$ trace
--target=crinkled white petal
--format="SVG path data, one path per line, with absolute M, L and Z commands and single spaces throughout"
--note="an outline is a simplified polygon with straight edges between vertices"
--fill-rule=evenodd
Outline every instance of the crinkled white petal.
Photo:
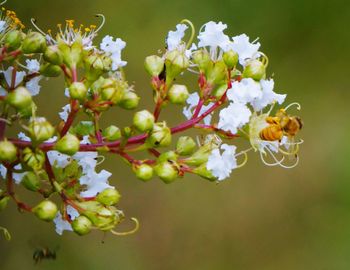
M 170 51 L 178 48 L 182 41 L 182 39 L 185 35 L 185 32 L 188 28 L 188 26 L 184 24 L 180 24 L 176 25 L 176 31 L 169 31 L 166 42 L 167 44 L 167 49 Z
M 26 87 L 33 97 L 39 94 L 40 93 L 41 85 L 40 87 L 39 83 L 42 78 L 42 76 L 38 76 L 31 79 L 31 80 L 26 83 Z
M 20 184 L 23 178 L 26 173 L 25 172 L 23 173 L 13 173 L 13 179 L 16 184 Z M 0 165 L 0 172 L 1 176 L 5 181 L 6 177 L 7 171 L 6 167 L 1 164 Z M 22 166 L 19 164 L 15 166 L 14 169 L 18 170 L 22 170 Z
M 285 101 L 286 95 L 278 94 L 273 91 L 274 87 L 274 83 L 273 79 L 269 79 L 271 80 L 261 80 L 260 82 L 262 91 L 262 95 L 251 102 L 252 107 L 253 106 L 254 110 L 259 111 L 263 109 L 267 106 L 272 104 L 275 102 L 279 103 L 277 104 L 281 104 Z
M 68 118 L 70 111 L 71 113 L 71 108 L 70 104 L 65 105 L 63 108 L 62 106 L 63 111 L 59 113 L 60 118 L 64 121 L 66 122 Z
M 34 59 L 30 60 L 31 59 L 27 59 L 26 62 L 26 66 L 30 74 L 31 73 L 35 73 L 39 71 L 40 69 L 40 62 L 39 64 L 38 60 Z
M 188 105 L 188 106 L 183 108 L 183 113 L 186 118 L 190 120 L 193 115 L 193 111 L 197 105 L 199 101 L 199 96 L 197 92 L 190 94 L 186 102 Z M 214 103 L 210 103 L 207 105 L 203 105 L 199 113 L 199 115 L 203 114 L 205 112 L 214 105 L 212 104 Z M 212 115 L 210 114 L 203 119 L 203 120 L 206 125 L 208 125 L 211 123 Z
M 229 106 L 221 110 L 219 115 L 219 119 L 218 128 L 219 128 L 225 131 L 229 131 L 234 134 L 236 134 L 239 128 L 249 122 L 250 117 L 252 113 L 251 112 L 246 105 L 238 103 L 231 103 Z
M 80 213 L 73 207 L 70 205 L 68 205 L 66 209 L 67 213 L 69 216 L 71 220 L 73 220 L 78 217 L 79 217 Z
M 19 131 L 18 135 L 17 135 L 20 140 L 27 141 L 31 141 L 31 139 L 26 135 L 24 134 L 26 133 L 20 132 Z
M 125 48 L 126 44 L 122 39 L 118 38 L 114 41 L 112 37 L 108 35 L 103 38 L 103 39 L 100 45 L 101 50 L 108 54 L 111 58 L 112 62 L 112 70 L 114 71 L 121 67 L 125 66 L 127 63 L 126 61 L 122 61 L 121 58 L 121 53 L 124 48 Z
M 97 162 L 98 154 L 95 152 L 77 152 L 73 157 L 73 159 L 77 161 L 78 163 L 82 168 L 83 175 L 84 174 L 88 174 L 92 171 L 94 171 L 96 166 L 97 166 Z
M 249 38 L 246 34 L 242 34 L 231 38 L 233 39 L 233 43 L 232 44 L 231 43 L 229 48 L 236 52 L 238 54 L 239 58 L 239 63 L 244 66 L 246 64 L 246 60 L 249 59 L 255 59 L 259 57 L 260 55 L 258 51 L 260 47 L 260 42 L 254 43 L 249 42 Z
M 12 83 L 13 71 L 14 68 L 11 65 L 6 71 L 2 71 L 5 77 L 6 82 L 9 87 L 17 87 L 23 80 L 26 75 L 26 72 L 22 71 L 16 71 L 16 78 L 14 82 L 15 83 Z
M 223 151 L 222 155 L 219 148 L 213 150 L 211 154 L 208 159 L 207 166 L 206 166 L 209 171 L 220 181 L 225 179 L 230 176 L 232 170 L 236 168 L 237 167 L 237 163 L 235 155 L 236 150 L 236 146 L 231 146 L 226 144 L 222 144 L 224 145 L 221 145 L 221 150 Z
M 232 86 L 227 92 L 227 96 L 229 100 L 234 102 L 236 103 L 240 103 L 245 104 L 253 102 L 255 99 L 259 99 L 263 96 L 262 95 L 261 87 L 259 83 L 250 78 L 246 78 L 239 81 L 237 81 L 233 82 Z
M 212 21 L 211 21 L 202 26 L 203 30 L 203 31 L 200 32 L 198 36 L 199 41 L 198 43 L 198 47 L 219 47 L 224 50 L 228 45 L 230 41 L 229 37 L 223 32 L 227 27 L 227 25 L 222 23 L 223 22 L 216 23 Z
M 93 197 L 95 196 L 100 192 L 107 188 L 113 188 L 115 187 L 109 185 L 108 182 L 108 178 L 113 174 L 105 170 L 103 170 L 99 173 L 94 172 L 96 171 L 91 171 L 87 174 L 82 176 L 79 180 L 79 181 L 81 185 L 86 185 L 86 190 L 79 194 L 83 197 Z
M 62 218 L 62 215 L 59 211 L 56 215 L 56 216 L 53 221 L 55 224 L 55 229 L 57 233 L 57 234 L 62 235 L 63 233 L 63 231 L 73 231 L 73 230 L 70 223 Z
M 48 151 L 47 154 L 49 161 L 52 166 L 55 166 L 61 168 L 65 168 L 72 160 L 72 158 L 70 156 L 66 155 L 54 150 L 50 151 Z

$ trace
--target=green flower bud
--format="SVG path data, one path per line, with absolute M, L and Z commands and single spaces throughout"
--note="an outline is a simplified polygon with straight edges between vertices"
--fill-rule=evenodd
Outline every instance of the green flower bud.
M 153 114 L 146 110 L 143 110 L 136 113 L 135 114 L 133 118 L 133 124 L 140 132 L 144 132 L 148 131 L 152 129 L 155 121 L 155 118 Z
M 74 44 L 68 45 L 64 41 L 60 40 L 58 42 L 58 47 L 62 54 L 63 58 L 63 62 L 70 68 L 75 68 L 81 62 L 83 55 L 83 48 L 82 39 L 81 37 L 77 37 L 73 43 Z
M 197 64 L 200 71 L 205 72 L 210 68 L 212 67 L 213 63 L 211 59 L 210 55 L 207 51 L 203 50 L 200 50 L 193 52 L 192 57 L 194 63 Z
M 29 91 L 24 87 L 22 87 L 20 86 L 13 91 L 8 94 L 6 98 L 7 103 L 17 109 L 23 109 L 31 105 L 32 101 L 32 97 Z
M 122 131 L 122 135 L 124 138 L 128 138 L 132 136 L 133 130 L 129 127 L 124 127 Z
M 46 221 L 52 221 L 55 217 L 58 211 L 56 204 L 51 201 L 47 200 L 43 200 L 45 201 L 40 202 L 37 206 L 32 209 L 34 214 L 40 219 Z
M 37 175 L 33 172 L 28 172 L 23 178 L 21 182 L 22 185 L 27 189 L 34 192 L 40 189 L 40 181 Z
M 208 71 L 207 78 L 208 83 L 212 84 L 221 84 L 227 80 L 228 73 L 227 72 L 227 68 L 224 62 L 222 61 L 218 61 L 220 62 L 216 62 L 212 68 Z
M 196 147 L 197 146 L 195 142 L 191 137 L 187 136 L 183 136 L 178 139 L 176 147 L 176 151 L 179 155 L 184 156 L 190 155 L 195 151 Z
M 171 81 L 180 74 L 186 70 L 189 66 L 189 59 L 181 52 L 177 50 L 174 50 L 167 53 L 165 61 L 166 71 L 166 80 L 170 82 Z
M 47 46 L 45 37 L 40 33 L 38 32 L 30 32 L 25 38 L 23 41 L 22 45 L 22 49 L 23 53 L 27 54 L 38 53 L 42 53 L 45 51 L 46 47 Z
M 213 96 L 217 98 L 218 99 L 220 99 L 226 91 L 228 87 L 226 82 L 225 84 L 219 85 L 214 88 L 211 94 Z
M 84 83 L 80 82 L 74 82 L 70 85 L 69 89 L 70 97 L 74 99 L 82 100 L 86 99 L 86 97 L 88 90 Z
M 165 161 L 169 161 L 176 162 L 178 158 L 178 154 L 174 151 L 168 151 L 163 153 L 157 158 L 157 162 L 160 163 Z
M 46 77 L 57 77 L 61 75 L 62 71 L 60 66 L 51 64 L 50 63 L 46 63 L 40 67 L 40 71 L 41 75 L 45 76 Z
M 161 163 L 160 163 L 154 167 L 154 170 L 157 176 L 166 183 L 172 183 L 178 176 L 178 171 L 171 163 L 167 162 L 163 162 Z
M 163 123 L 157 123 L 153 126 L 153 130 L 150 133 L 147 139 L 146 143 L 152 147 L 165 147 L 170 145 L 171 143 L 171 130 L 167 127 L 165 122 L 161 122 Z
M 85 136 L 94 134 L 95 129 L 94 124 L 92 121 L 80 121 L 74 128 L 74 134 L 75 134 L 82 137 Z
M 0 197 L 0 211 L 4 210 L 7 206 L 8 204 L 9 199 L 10 201 L 10 197 L 8 196 L 3 196 L 5 197 Z
M 32 119 L 29 125 L 28 129 L 29 135 L 32 139 L 33 140 L 41 142 L 49 139 L 53 136 L 55 132 L 55 128 L 46 119 L 42 117 L 38 118 L 36 118 Z
M 189 93 L 187 87 L 184 85 L 174 84 L 170 89 L 168 93 L 168 97 L 171 103 L 175 104 L 179 104 L 181 105 L 185 103 L 189 96 Z
M 133 169 L 136 175 L 136 177 L 145 182 L 151 180 L 151 179 L 153 176 L 153 169 L 150 165 L 146 164 L 142 164 L 140 165 L 134 166 L 134 168 Z
M 81 236 L 90 233 L 90 232 L 92 228 L 92 223 L 88 217 L 82 215 L 80 216 L 79 216 L 72 221 L 71 225 L 75 233 L 76 233 Z
M 32 103 L 28 106 L 24 108 L 20 109 L 18 109 L 18 112 L 21 118 L 26 118 L 26 119 L 30 118 L 33 114 L 33 111 L 36 111 L 36 107 L 37 108 L 34 102 L 30 102 Z
M 131 91 L 126 91 L 122 97 L 122 98 L 118 104 L 121 107 L 125 109 L 130 110 L 134 109 L 138 106 L 140 98 L 133 92 Z
M 201 147 L 191 156 L 190 157 L 183 160 L 184 163 L 191 166 L 199 166 L 208 161 L 208 158 L 212 151 L 216 146 L 210 143 L 207 143 Z
M 51 64 L 56 65 L 61 65 L 63 61 L 62 53 L 61 52 L 58 48 L 57 46 L 53 45 L 49 46 L 48 46 L 45 51 L 43 56 L 45 60 Z
M 111 188 L 108 188 L 104 190 L 97 195 L 96 200 L 104 205 L 109 206 L 114 205 L 118 203 L 121 197 L 120 193 L 115 189 Z
M 101 71 L 105 70 L 106 66 L 104 65 L 104 61 L 102 57 L 96 54 L 91 54 L 93 55 L 89 55 L 85 60 L 86 65 L 91 69 L 95 70 L 96 71 Z
M 55 149 L 60 152 L 64 154 L 71 155 L 71 156 L 75 154 L 79 150 L 80 146 L 80 142 L 78 138 L 76 136 L 69 133 L 68 133 L 57 142 L 55 146 Z
M 163 71 L 164 67 L 164 59 L 156 55 L 153 55 L 151 56 L 146 57 L 144 65 L 146 70 L 151 76 L 155 77 L 157 76 Z
M 34 151 L 30 148 L 28 147 L 23 150 L 23 161 L 31 168 L 36 171 L 40 170 L 42 168 L 45 161 L 45 156 L 44 152 L 39 149 L 35 149 Z
M 17 150 L 14 144 L 6 140 L 0 142 L 0 161 L 11 162 L 15 160 L 17 156 Z
M 105 139 L 109 141 L 115 141 L 121 138 L 121 131 L 117 126 L 113 125 L 112 125 L 103 130 L 102 134 Z
M 232 69 L 237 65 L 238 61 L 238 54 L 232 50 L 229 50 L 223 54 L 223 58 L 224 62 L 229 69 Z
M 242 74 L 244 78 L 251 78 L 255 80 L 259 81 L 264 78 L 265 78 L 266 72 L 266 68 L 264 64 L 261 61 L 257 60 L 251 60 L 244 69 L 243 74 Z
M 197 167 L 193 170 L 193 174 L 194 173 L 208 180 L 213 181 L 217 180 L 217 178 L 206 168 L 207 164 L 205 163 Z
M 6 47 L 10 50 L 14 50 L 18 49 L 21 45 L 23 34 L 21 31 L 17 30 L 13 30 L 9 32 L 8 32 L 5 37 L 5 41 L 4 42 Z

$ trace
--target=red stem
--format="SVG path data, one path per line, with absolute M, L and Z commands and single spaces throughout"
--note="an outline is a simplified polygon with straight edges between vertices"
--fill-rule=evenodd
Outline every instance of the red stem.
M 67 133 L 74 121 L 76 115 L 79 110 L 79 102 L 76 100 L 72 100 L 71 103 L 71 110 L 68 116 L 67 121 L 66 121 L 64 126 L 61 131 L 61 137 L 62 137 Z

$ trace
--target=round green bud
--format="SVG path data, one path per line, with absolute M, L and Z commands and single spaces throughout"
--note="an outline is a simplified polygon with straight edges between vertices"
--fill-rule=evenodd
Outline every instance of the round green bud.
M 178 158 L 178 154 L 174 151 L 168 151 L 163 153 L 157 158 L 157 162 L 160 163 L 165 161 L 169 161 L 176 162 Z
M 15 160 L 17 156 L 17 150 L 15 146 L 12 142 L 5 140 L 0 142 L 0 161 L 9 162 L 11 162 Z
M 61 65 L 63 61 L 62 53 L 60 51 L 57 46 L 53 45 L 49 46 L 48 46 L 45 51 L 43 56 L 45 60 L 51 64 L 56 65 Z
M 165 147 L 170 145 L 171 143 L 171 130 L 167 127 L 165 122 L 161 122 L 163 123 L 158 123 L 154 124 L 153 128 L 148 137 L 146 143 L 152 147 Z
M 16 50 L 17 49 L 21 46 L 22 38 L 22 32 L 18 30 L 13 30 L 9 32 L 8 32 L 5 37 L 5 45 L 8 49 L 12 50 Z
M 189 96 L 189 93 L 187 87 L 184 85 L 175 84 L 169 89 L 168 96 L 168 97 L 171 103 L 175 104 L 179 104 L 181 105 L 185 103 Z
M 210 172 L 207 168 L 207 164 L 205 163 L 201 165 L 195 168 L 194 167 L 193 173 L 197 174 L 197 175 L 210 181 L 214 181 L 218 179 L 214 176 L 213 176 L 212 172 Z
M 4 210 L 7 206 L 10 199 L 10 197 L 8 196 L 3 196 L 5 197 L 0 197 L 0 211 Z
M 167 53 L 165 61 L 166 71 L 167 81 L 172 80 L 177 76 L 186 70 L 189 66 L 189 59 L 181 52 L 177 50 L 174 50 Z
M 49 63 L 45 63 L 47 64 L 42 65 L 40 69 L 41 76 L 42 75 L 46 77 L 57 77 L 61 75 L 62 71 L 60 66 L 51 64 Z
M 218 147 L 210 143 L 207 143 L 200 147 L 194 154 L 187 158 L 182 160 L 184 163 L 191 166 L 199 166 L 208 161 L 208 158 L 209 156 L 212 152 L 212 150 Z
M 257 60 L 251 60 L 246 66 L 244 69 L 243 74 L 242 74 L 244 78 L 251 78 L 255 80 L 259 81 L 264 78 L 265 78 L 266 72 L 266 68 L 264 64 L 261 61 Z
M 24 87 L 20 86 L 13 91 L 8 94 L 6 98 L 7 103 L 15 108 L 20 110 L 25 108 L 31 105 L 32 101 L 32 97 L 29 91 Z
M 60 152 L 71 156 L 75 154 L 79 150 L 80 146 L 80 142 L 78 138 L 75 135 L 68 133 L 57 142 L 55 146 L 55 149 Z
M 45 161 L 45 156 L 44 152 L 39 149 L 32 150 L 32 149 L 28 147 L 23 150 L 23 160 L 25 163 L 27 165 L 35 171 L 39 171 L 42 168 Z
M 56 204 L 51 201 L 47 200 L 45 200 L 41 202 L 36 206 L 32 209 L 33 213 L 40 219 L 46 221 L 52 221 L 55 217 L 58 211 Z
M 140 132 L 144 132 L 148 131 L 152 129 L 155 121 L 155 118 L 153 114 L 146 110 L 141 110 L 143 111 L 136 112 L 133 118 L 133 124 Z
M 122 98 L 118 104 L 120 107 L 125 109 L 130 110 L 134 109 L 138 106 L 140 98 L 135 93 L 131 91 L 126 91 L 122 97 Z
M 90 233 L 90 232 L 92 228 L 92 223 L 89 218 L 85 217 L 87 216 L 80 215 L 72 221 L 71 225 L 73 229 L 74 232 L 81 236 Z
M 210 55 L 207 51 L 203 50 L 199 50 L 194 52 L 193 51 L 192 58 L 193 62 L 198 65 L 199 70 L 203 72 L 204 72 L 208 69 L 213 65 Z
M 168 183 L 172 183 L 178 176 L 178 170 L 175 168 L 174 168 L 173 164 L 172 164 L 168 162 L 162 162 L 155 166 L 154 170 L 156 174 L 163 182 Z
M 105 139 L 109 141 L 113 141 L 117 140 L 121 138 L 121 130 L 117 127 L 118 126 L 112 125 L 103 130 L 102 134 Z
M 38 32 L 30 32 L 24 39 L 22 45 L 22 49 L 23 53 L 27 54 L 38 53 L 43 53 L 45 50 L 47 45 L 45 37 L 40 33 Z
M 156 55 L 153 55 L 151 56 L 146 57 L 144 65 L 146 70 L 151 76 L 155 77 L 157 76 L 163 71 L 164 67 L 164 59 Z
M 228 72 L 227 73 L 227 68 L 224 62 L 222 61 L 217 61 L 212 68 L 208 71 L 207 78 L 208 83 L 213 84 L 221 84 L 227 80 Z
M 21 182 L 22 185 L 27 189 L 34 192 L 40 189 L 40 181 L 37 175 L 33 172 L 28 172 L 23 178 Z
M 46 119 L 42 117 L 38 118 L 35 118 L 31 120 L 28 131 L 31 138 L 36 141 L 41 141 L 39 142 L 45 141 L 49 139 L 53 136 L 55 132 L 55 128 Z
M 26 119 L 30 118 L 33 114 L 34 113 L 32 112 L 36 110 L 36 106 L 34 102 L 30 102 L 32 103 L 28 106 L 24 108 L 18 109 L 18 112 L 21 118 L 26 118 Z
M 108 188 L 104 190 L 97 195 L 96 200 L 101 203 L 108 206 L 114 205 L 118 203 L 121 197 L 120 193 L 115 189 L 113 188 Z
M 222 84 L 215 87 L 212 92 L 211 95 L 217 98 L 218 99 L 220 99 L 226 91 L 228 87 L 227 84 L 227 83 L 223 84 Z
M 179 138 L 176 145 L 176 151 L 179 155 L 184 156 L 191 155 L 195 150 L 197 146 L 195 142 L 191 137 L 187 136 L 183 136 Z
M 83 100 L 86 98 L 87 92 L 88 90 L 84 83 L 80 82 L 74 82 L 70 85 L 69 89 L 70 97 L 74 99 Z
M 101 97 L 102 99 L 107 101 L 111 101 L 115 95 L 117 91 L 116 88 L 112 87 L 107 87 L 109 88 L 103 88 L 101 91 Z
M 224 62 L 229 69 L 232 69 L 237 65 L 238 61 L 238 54 L 232 50 L 229 50 L 223 54 L 223 58 Z
M 140 164 L 142 165 L 134 166 L 134 168 L 133 168 L 137 178 L 145 182 L 151 180 L 153 176 L 153 169 L 150 165 L 146 164 Z

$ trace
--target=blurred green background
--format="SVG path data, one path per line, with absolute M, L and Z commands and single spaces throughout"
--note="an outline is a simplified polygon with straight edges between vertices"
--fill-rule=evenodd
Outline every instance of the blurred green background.
M 96 23 L 94 14 L 103 13 L 108 20 L 98 39 L 107 34 L 120 37 L 128 43 L 123 58 L 128 61 L 127 71 L 129 82 L 135 82 L 137 92 L 144 98 L 140 107 L 151 109 L 151 92 L 143 65 L 143 57 L 157 52 L 163 45 L 166 33 L 185 17 L 192 20 L 198 27 L 209 20 L 222 21 L 230 25 L 227 33 L 231 36 L 246 32 L 251 38 L 260 37 L 262 49 L 270 58 L 269 74 L 274 74 L 277 91 L 288 93 L 288 102 L 299 101 L 303 107 L 301 114 L 306 126 L 301 134 L 305 141 L 300 152 L 301 164 L 293 170 L 264 167 L 257 156 L 251 155 L 247 166 L 233 173 L 231 181 L 216 185 L 191 175 L 171 185 L 165 185 L 156 179 L 146 184 L 136 180 L 128 167 L 117 158 L 110 156 L 103 166 L 114 172 L 113 182 L 123 195 L 121 207 L 128 216 L 137 216 L 143 225 L 136 235 L 120 238 L 95 232 L 84 238 L 67 232 L 61 237 L 55 234 L 53 225 L 41 222 L 31 215 L 17 213 L 13 205 L 0 215 L 0 225 L 9 228 L 13 238 L 9 243 L 0 236 L 0 269 L 130 269 L 134 270 L 183 269 L 290 270 L 342 270 L 350 269 L 350 144 L 349 140 L 350 124 L 349 44 L 350 2 L 346 0 L 323 1 L 286 0 L 224 0 L 220 1 L 178 0 L 174 1 L 154 0 L 115 1 L 109 0 L 61 0 L 57 1 L 37 0 L 9 0 L 7 7 L 14 9 L 28 26 L 31 17 L 37 18 L 39 26 L 52 28 L 69 17 L 85 24 Z M 59 79 L 45 85 L 38 100 L 41 115 L 47 115 L 50 120 L 58 121 L 57 113 L 64 104 L 63 81 Z M 34 248 L 40 245 L 58 249 L 56 261 L 45 261 L 35 267 L 32 258 Z M 132 115 L 120 115 L 120 109 L 108 115 L 107 122 L 126 124 Z M 172 107 L 164 114 L 164 118 L 171 117 L 174 122 L 182 120 L 181 108 Z M 126 221 L 118 230 L 129 229 Z

